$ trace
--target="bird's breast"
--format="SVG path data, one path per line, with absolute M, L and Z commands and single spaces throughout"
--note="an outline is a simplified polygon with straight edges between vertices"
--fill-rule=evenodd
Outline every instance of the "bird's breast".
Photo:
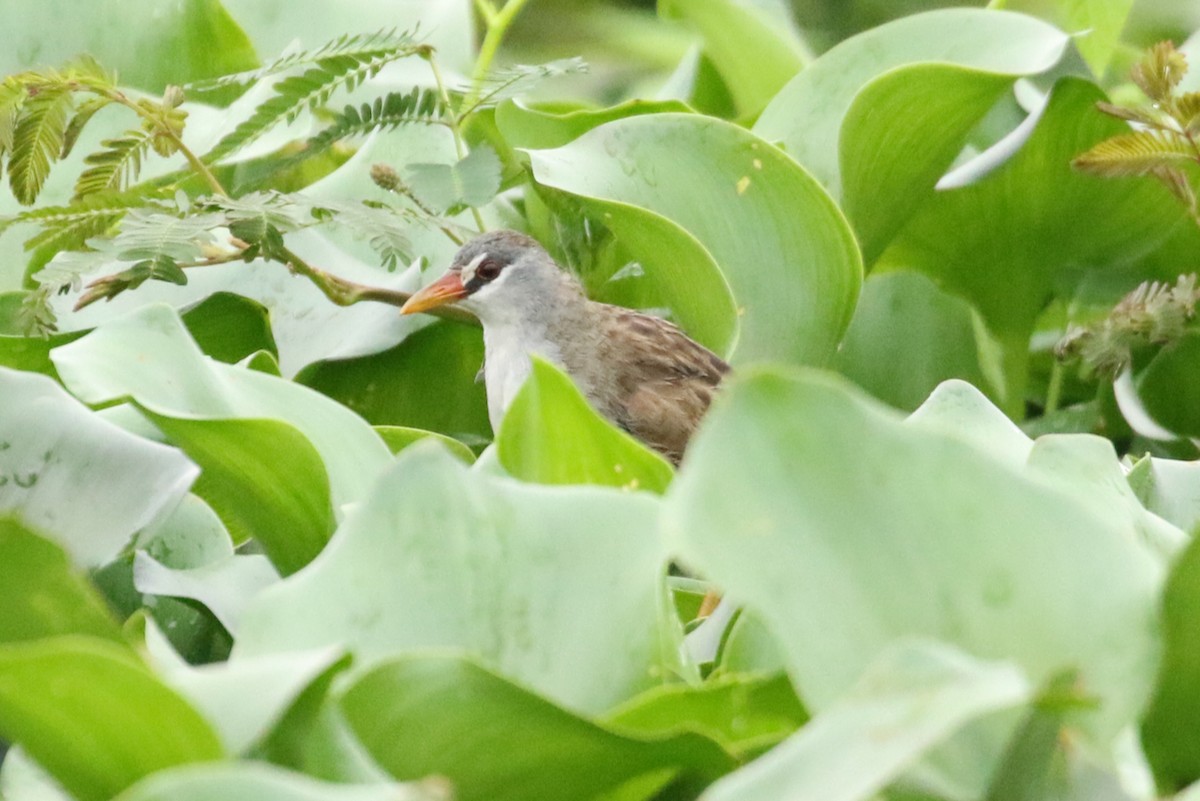
M 531 357 L 535 354 L 562 367 L 562 350 L 545 335 L 544 330 L 502 326 L 490 326 L 484 325 L 485 354 L 484 375 L 489 411 L 489 418 L 494 432 L 498 431 L 501 419 L 531 371 Z

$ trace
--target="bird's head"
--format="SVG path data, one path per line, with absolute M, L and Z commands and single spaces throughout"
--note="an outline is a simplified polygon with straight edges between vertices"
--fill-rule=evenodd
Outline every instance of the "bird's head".
M 463 245 L 456 255 L 448 272 L 438 280 L 417 292 L 400 308 L 403 315 L 419 312 L 452 303 L 459 303 L 486 322 L 512 316 L 522 316 L 548 303 L 553 303 L 553 296 L 566 289 L 576 293 L 574 282 L 562 272 L 542 246 L 532 238 L 512 230 L 501 230 L 483 234 Z

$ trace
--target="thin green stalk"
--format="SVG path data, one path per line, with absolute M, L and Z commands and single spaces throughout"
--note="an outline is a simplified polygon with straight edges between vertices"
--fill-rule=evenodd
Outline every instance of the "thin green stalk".
M 1055 359 L 1052 365 L 1044 412 L 1047 415 L 1057 411 L 1061 398 L 1061 393 L 1064 373 L 1062 364 L 1059 360 Z
M 447 109 L 454 109 L 432 49 L 431 48 L 421 53 L 429 64 L 441 99 Z M 461 160 L 467 156 L 467 148 L 461 132 L 461 121 L 457 113 L 452 110 L 452 118 L 450 126 L 454 141 L 458 158 Z M 479 233 L 486 231 L 486 225 L 479 210 L 473 206 L 470 206 Z
M 493 7 L 491 15 L 480 9 L 487 29 L 483 40 L 472 77 L 472 83 L 463 108 L 471 108 L 477 99 L 495 56 L 509 28 L 528 0 L 507 0 L 503 7 L 496 12 Z
M 1028 384 L 1029 355 L 1027 338 L 1018 336 L 1002 339 L 1002 362 L 1004 381 L 1003 411 L 1013 420 L 1019 422 L 1025 418 L 1025 395 Z

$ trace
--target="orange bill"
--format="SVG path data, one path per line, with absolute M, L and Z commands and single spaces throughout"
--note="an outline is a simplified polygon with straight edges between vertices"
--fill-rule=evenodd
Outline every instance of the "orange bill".
M 425 287 L 410 297 L 400 310 L 402 314 L 410 314 L 429 310 L 464 298 L 467 293 L 458 272 L 449 272 L 433 283 Z

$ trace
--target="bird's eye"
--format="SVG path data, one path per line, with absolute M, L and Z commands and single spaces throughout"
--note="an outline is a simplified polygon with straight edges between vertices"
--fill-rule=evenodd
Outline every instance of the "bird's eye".
M 501 265 L 497 261 L 488 259 L 479 264 L 475 271 L 475 276 L 484 281 L 491 281 L 498 277 L 501 271 Z

